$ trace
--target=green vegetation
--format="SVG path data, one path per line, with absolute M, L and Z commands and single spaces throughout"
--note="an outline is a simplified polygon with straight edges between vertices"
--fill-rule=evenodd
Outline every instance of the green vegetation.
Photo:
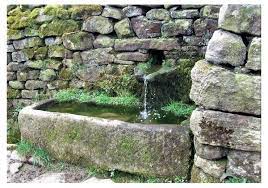
M 84 102 L 95 102 L 96 104 L 109 105 L 114 105 L 130 107 L 135 107 L 139 106 L 140 103 L 138 99 L 134 95 L 130 95 L 130 94 L 113 97 L 111 97 L 103 93 L 99 92 L 86 92 L 85 90 L 73 89 L 68 89 L 66 90 L 62 90 L 58 92 L 54 95 L 55 99 L 59 102 L 65 102 L 74 101 L 83 103 Z
M 8 119 L 7 122 L 7 143 L 12 144 L 18 143 L 20 140 L 21 136 L 19 126 L 17 120 L 12 119 Z
M 161 108 L 162 110 L 173 113 L 178 116 L 181 117 L 186 117 L 190 116 L 192 112 L 195 108 L 195 106 L 194 105 L 190 105 L 180 102 L 171 102 L 171 103 Z
M 32 101 L 35 102 L 40 102 L 38 101 L 49 99 L 50 97 L 49 93 L 47 93 L 44 91 L 40 91 L 40 93 L 39 93 L 32 98 Z
M 114 169 L 112 169 L 108 170 L 96 167 L 89 167 L 88 170 L 88 175 L 91 176 L 95 176 L 101 178 L 111 178 L 114 182 L 119 183 L 186 183 L 187 181 L 188 180 L 184 177 L 180 177 L 178 176 L 174 178 L 164 178 L 152 177 L 148 177 L 141 175 L 136 174 L 132 174 Z
M 17 149 L 16 149 L 19 154 L 19 155 L 23 156 L 28 157 L 32 156 L 34 160 L 34 164 L 39 164 L 45 166 L 49 166 L 51 163 L 51 159 L 47 152 L 43 149 L 39 147 L 34 146 L 34 145 L 29 142 L 25 140 L 21 140 L 17 145 Z
M 255 183 L 245 178 L 237 177 L 230 177 L 223 182 L 228 183 Z
M 62 33 L 67 33 L 77 31 L 79 28 L 79 24 L 73 20 L 66 20 L 54 19 L 53 21 L 48 24 L 46 23 L 40 26 L 40 35 L 41 37 L 50 36 L 60 36 L 64 34 Z
M 174 62 L 170 59 L 165 59 L 164 61 L 163 59 L 162 66 L 162 67 L 167 68 L 175 67 L 174 66 Z
M 138 69 L 144 72 L 145 74 L 149 72 L 148 71 L 152 68 L 152 65 L 154 65 L 156 61 L 154 58 L 150 58 L 146 63 L 140 63 L 137 65 Z
M 105 75 L 101 80 L 96 83 L 96 89 L 102 91 L 108 95 L 113 96 L 126 96 L 130 95 L 136 91 L 138 83 L 136 79 L 133 75 L 128 74 L 124 74 L 124 75 L 117 76 L 111 75 Z
M 10 108 L 12 109 L 8 110 L 7 118 L 8 116 L 7 125 L 7 143 L 14 143 L 14 144 L 19 142 L 21 136 L 19 127 L 18 122 L 18 115 L 21 110 L 23 107 L 23 105 L 19 103 L 18 103 L 15 108 Z

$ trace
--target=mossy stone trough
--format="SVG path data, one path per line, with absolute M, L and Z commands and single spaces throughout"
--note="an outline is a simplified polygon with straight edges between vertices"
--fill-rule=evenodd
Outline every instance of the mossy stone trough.
M 47 150 L 52 157 L 58 160 L 84 166 L 97 166 L 104 169 L 113 169 L 150 176 L 169 177 L 188 177 L 190 171 L 192 158 L 192 148 L 190 131 L 189 126 L 172 124 L 150 124 L 130 123 L 117 120 L 110 120 L 102 118 L 84 116 L 65 113 L 51 112 L 40 110 L 45 106 L 55 103 L 55 100 L 48 100 L 23 108 L 19 115 L 19 122 L 22 138 Z

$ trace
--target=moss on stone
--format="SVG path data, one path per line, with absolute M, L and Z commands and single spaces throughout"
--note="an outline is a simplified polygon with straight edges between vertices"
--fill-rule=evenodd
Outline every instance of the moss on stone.
M 79 25 L 76 21 L 72 20 L 65 20 L 55 19 L 50 23 L 46 23 L 41 25 L 40 28 L 40 35 L 41 37 L 50 36 L 60 36 L 64 34 L 62 33 L 67 33 L 76 31 L 79 29 Z
M 126 65 L 128 66 L 112 66 L 110 70 L 105 70 L 102 72 L 101 77 L 96 83 L 94 87 L 94 89 L 102 91 L 109 95 L 114 96 L 123 95 L 127 93 L 132 94 L 137 94 L 140 87 L 138 86 L 140 86 L 136 78 L 134 77 L 133 72 L 133 66 L 132 66 Z
M 64 138 L 63 138 L 65 143 L 72 143 L 72 142 L 81 138 L 81 130 L 78 128 L 73 128 L 69 130 L 68 131 L 64 136 Z
M 34 19 L 37 18 L 37 17 L 40 13 L 41 8 L 37 8 L 33 9 L 30 13 L 29 16 L 30 19 Z
M 41 47 L 36 49 L 34 55 L 35 53 L 34 57 L 39 60 L 40 59 L 44 59 L 46 56 L 48 51 L 47 47 Z
M 178 64 L 177 72 L 178 74 L 178 78 L 181 80 L 177 83 L 180 85 L 176 86 L 179 88 L 179 93 L 177 94 L 181 96 L 180 97 L 181 101 L 185 103 L 189 103 L 191 101 L 189 97 L 189 95 L 192 83 L 191 80 L 191 71 L 193 67 L 195 64 L 195 60 L 189 59 L 180 59 L 180 61 Z
M 26 57 L 28 59 L 32 59 L 34 56 L 34 50 L 35 52 L 34 48 L 24 48 L 26 49 L 22 49 L 22 51 Z
M 8 87 L 7 90 L 7 97 L 8 99 L 12 99 L 19 98 L 21 94 L 20 91 L 21 90 L 13 89 Z
M 24 36 L 22 31 L 21 30 L 9 29 L 7 31 L 7 39 L 10 40 L 15 40 L 23 38 L 23 36 Z
M 48 56 L 51 57 L 64 57 L 66 52 L 68 51 L 63 47 L 65 46 L 61 45 L 51 45 L 50 47 L 49 45 L 48 52 Z
M 59 70 L 59 69 L 62 64 L 62 62 L 58 60 L 52 59 L 46 59 L 42 62 L 44 63 L 44 68 L 49 68 L 57 70 Z
M 57 60 L 51 59 L 44 59 L 46 60 L 41 60 L 31 61 L 27 62 L 27 66 L 30 68 L 37 69 L 46 69 L 46 68 L 58 70 L 60 67 L 62 63 L 62 62 Z
M 138 143 L 138 141 L 133 139 L 134 138 L 127 137 L 125 137 L 121 139 L 119 145 L 120 149 L 118 150 L 121 151 L 126 155 L 128 155 L 128 153 L 133 153 L 133 150 Z
M 44 61 L 40 60 L 36 60 L 38 61 L 31 61 L 27 62 L 27 66 L 34 69 L 41 69 L 45 68 L 45 64 Z
M 46 15 L 56 17 L 62 19 L 67 19 L 69 18 L 69 14 L 68 10 L 64 9 L 63 6 L 59 5 L 48 5 L 44 8 L 44 12 L 42 12 Z
M 70 15 L 71 13 L 71 18 L 74 19 L 85 19 L 89 17 L 89 16 L 96 15 L 100 15 L 103 9 L 101 5 L 76 5 L 69 9 Z
M 25 28 L 23 31 L 24 36 L 27 37 L 35 36 L 39 36 L 39 29 L 38 31 L 39 27 L 35 25 L 34 24 L 31 28 L 29 27 Z
M 42 46 L 43 44 L 42 38 L 41 40 L 39 37 L 30 37 L 32 38 L 28 38 L 30 39 L 26 41 L 28 42 L 26 47 L 33 47 Z
M 52 69 L 45 69 L 47 70 L 42 70 L 40 73 L 40 79 L 44 81 L 50 81 L 55 79 L 56 78 L 56 74 L 54 70 Z
M 30 27 L 35 24 L 35 17 L 38 15 L 31 14 L 31 11 L 29 10 L 24 11 L 19 7 L 18 7 L 13 10 L 12 14 L 9 15 L 7 19 L 8 27 L 10 29 L 21 29 L 26 27 Z
M 203 170 L 199 168 L 194 165 L 193 165 L 191 173 L 191 183 L 219 183 L 221 182 L 220 179 L 214 177 L 205 173 L 204 171 L 203 173 Z
M 64 68 L 66 69 L 62 69 L 59 74 L 59 78 L 63 80 L 70 80 L 74 77 L 74 73 L 73 69 L 69 68 Z

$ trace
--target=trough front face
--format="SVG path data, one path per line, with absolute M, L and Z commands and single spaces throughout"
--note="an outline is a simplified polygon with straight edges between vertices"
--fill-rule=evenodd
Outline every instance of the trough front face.
M 47 105 L 43 102 L 38 104 L 27 107 L 22 110 L 19 115 L 19 122 L 22 138 L 27 140 L 47 150 L 54 159 L 85 166 L 96 165 L 102 168 L 109 169 L 117 169 L 123 171 L 153 176 L 170 177 L 187 177 L 190 170 L 192 158 L 192 151 L 190 131 L 189 126 L 171 125 L 163 125 L 165 124 L 156 125 L 129 123 L 117 120 L 113 120 L 62 113 L 38 110 L 41 105 Z

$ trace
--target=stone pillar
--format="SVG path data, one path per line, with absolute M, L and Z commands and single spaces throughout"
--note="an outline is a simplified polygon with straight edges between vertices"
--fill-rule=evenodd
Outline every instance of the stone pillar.
M 257 182 L 261 182 L 261 9 L 259 5 L 223 5 L 220 10 L 218 23 L 219 27 L 214 33 L 208 44 L 205 59 L 197 62 L 191 72 L 192 84 L 190 95 L 191 99 L 199 106 L 191 115 L 190 126 L 195 138 L 195 148 L 196 152 L 192 172 L 192 182 L 222 182 L 232 177 L 240 178 L 244 178 L 250 181 Z

